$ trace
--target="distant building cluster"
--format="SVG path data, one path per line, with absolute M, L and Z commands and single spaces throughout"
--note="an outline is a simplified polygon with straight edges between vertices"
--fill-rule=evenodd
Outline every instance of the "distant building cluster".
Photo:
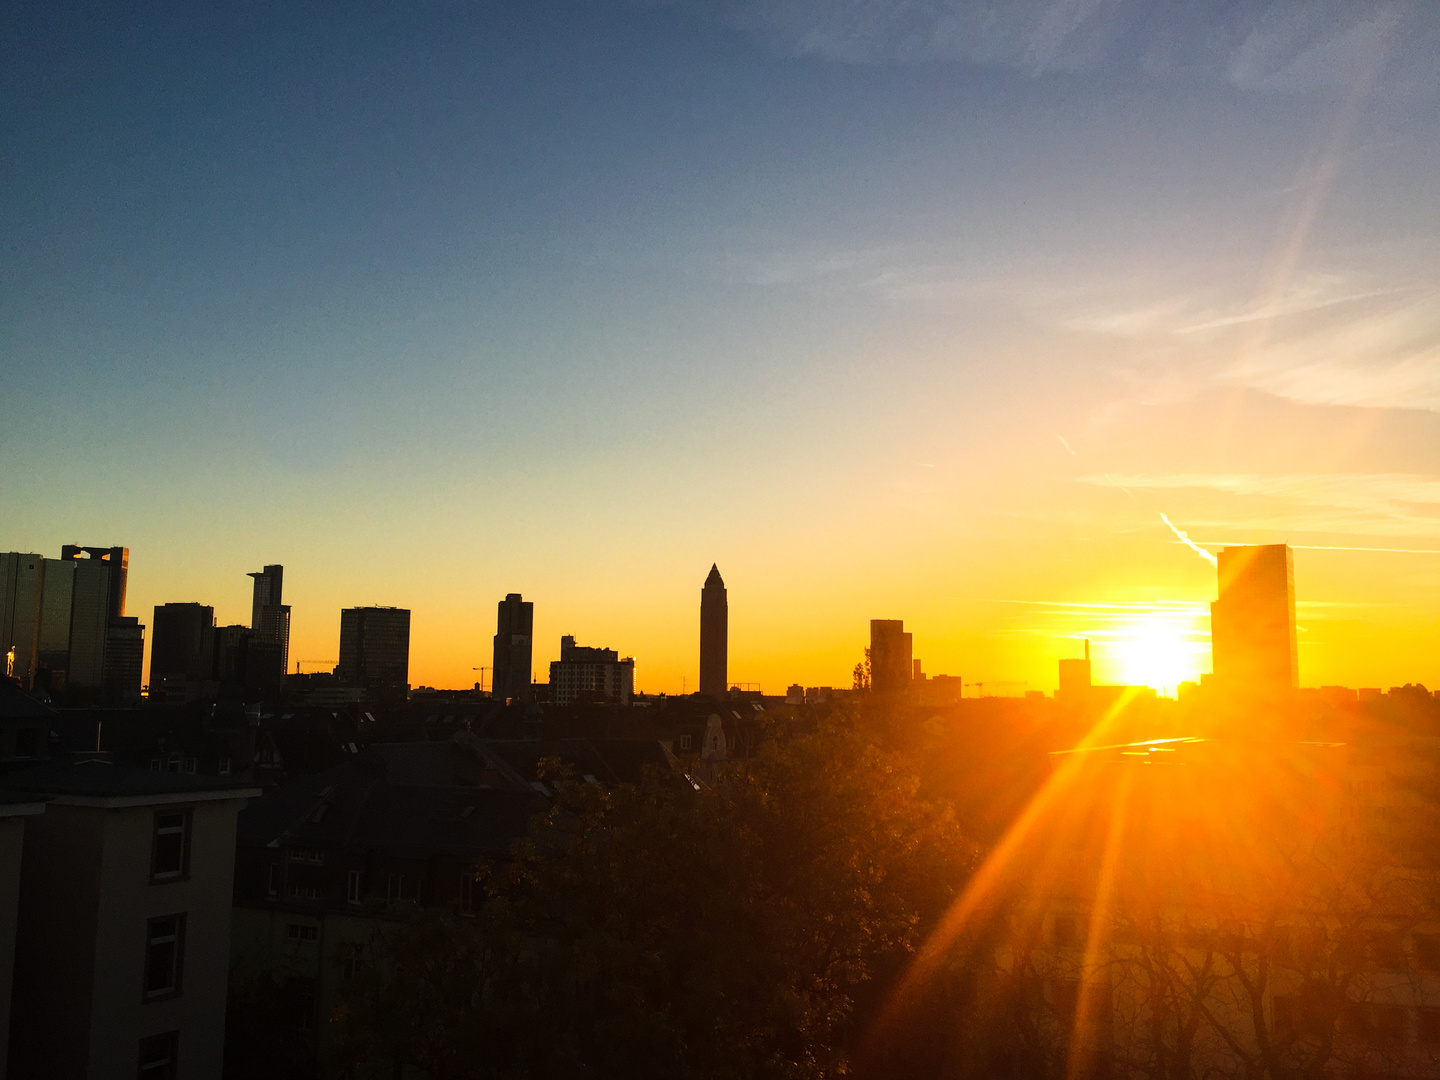
M 330 670 L 291 671 L 292 606 L 284 602 L 284 566 L 272 563 L 247 575 L 253 580 L 250 624 L 217 625 L 214 606 L 192 601 L 157 604 L 151 622 L 149 678 L 144 682 L 145 625 L 124 613 L 129 549 L 65 545 L 59 560 L 23 553 L 0 554 L 0 643 L 8 647 L 7 674 L 26 689 L 37 689 L 66 704 L 136 705 L 141 699 L 174 704 L 207 700 L 280 701 L 336 706 L 402 698 L 409 693 L 410 610 L 379 606 L 344 608 L 340 613 L 337 658 Z M 510 592 L 498 604 L 488 689 L 482 668 L 474 689 L 502 701 L 564 705 L 595 702 L 630 705 L 636 696 L 634 659 L 613 649 L 578 646 L 573 636 L 562 636 L 559 659 L 550 664 L 548 683 L 533 678 L 534 603 Z M 731 685 L 728 675 L 728 596 L 717 565 L 713 565 L 701 589 L 699 628 L 699 693 L 713 697 L 759 694 L 758 684 Z
M 125 612 L 129 549 L 64 545 L 58 558 L 46 558 L 34 553 L 0 553 L 0 641 L 5 646 L 7 671 L 24 685 L 76 692 L 90 700 L 129 702 L 140 700 L 145 626 Z

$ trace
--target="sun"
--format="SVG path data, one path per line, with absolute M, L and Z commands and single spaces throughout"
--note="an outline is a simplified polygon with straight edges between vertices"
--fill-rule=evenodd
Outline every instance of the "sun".
M 1172 694 L 1181 682 L 1198 680 L 1206 659 L 1205 635 L 1199 632 L 1194 614 L 1187 611 L 1158 611 L 1131 618 L 1116 627 L 1106 649 L 1121 683 L 1147 686 Z

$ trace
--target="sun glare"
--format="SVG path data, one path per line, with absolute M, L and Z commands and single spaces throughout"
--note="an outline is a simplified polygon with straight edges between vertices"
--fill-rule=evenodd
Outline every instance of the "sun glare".
M 1186 611 L 1150 612 L 1116 627 L 1106 649 L 1118 681 L 1128 684 L 1148 686 L 1172 695 L 1180 682 L 1197 680 L 1205 667 L 1205 635 L 1202 628 L 1196 626 L 1196 616 Z

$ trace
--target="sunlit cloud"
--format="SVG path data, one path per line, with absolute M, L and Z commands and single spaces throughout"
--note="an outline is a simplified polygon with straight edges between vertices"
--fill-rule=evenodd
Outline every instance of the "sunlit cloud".
M 1313 516 L 1289 518 L 1289 524 L 1342 531 L 1360 529 L 1364 531 L 1433 533 L 1440 529 L 1440 480 L 1409 474 L 1358 474 L 1336 473 L 1296 474 L 1218 474 L 1186 473 L 1165 475 L 1139 474 L 1081 476 L 1079 482 L 1100 486 L 1117 486 L 1140 491 L 1199 491 L 1289 503 L 1298 510 L 1315 507 L 1351 512 L 1345 516 L 1318 519 Z M 1285 524 L 1285 517 L 1266 518 L 1271 524 Z

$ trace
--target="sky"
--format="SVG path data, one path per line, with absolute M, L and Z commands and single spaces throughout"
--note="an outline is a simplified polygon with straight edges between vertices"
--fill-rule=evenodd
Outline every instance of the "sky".
M 213 604 L 220 623 L 249 621 L 249 571 L 284 563 L 295 666 L 324 671 L 338 656 L 339 608 L 380 603 L 412 609 L 411 683 L 465 687 L 490 665 L 496 601 L 515 590 L 536 603 L 535 671 L 542 680 L 563 634 L 637 658 L 637 686 L 650 692 L 696 688 L 699 590 L 713 561 L 729 585 L 732 682 L 847 686 L 874 618 L 904 618 L 924 667 L 1003 694 L 1055 687 L 1056 661 L 1092 643 L 1096 679 L 1173 686 L 1206 670 L 1214 571 L 1160 516 L 1202 545 L 1287 542 L 1295 547 L 1301 685 L 1440 683 L 1440 5 L 1418 2 L 1057 0 L 739 0 L 95 5 L 15 0 L 0 17 L 0 549 L 56 554 L 63 543 L 130 547 L 129 614 L 175 600 Z

